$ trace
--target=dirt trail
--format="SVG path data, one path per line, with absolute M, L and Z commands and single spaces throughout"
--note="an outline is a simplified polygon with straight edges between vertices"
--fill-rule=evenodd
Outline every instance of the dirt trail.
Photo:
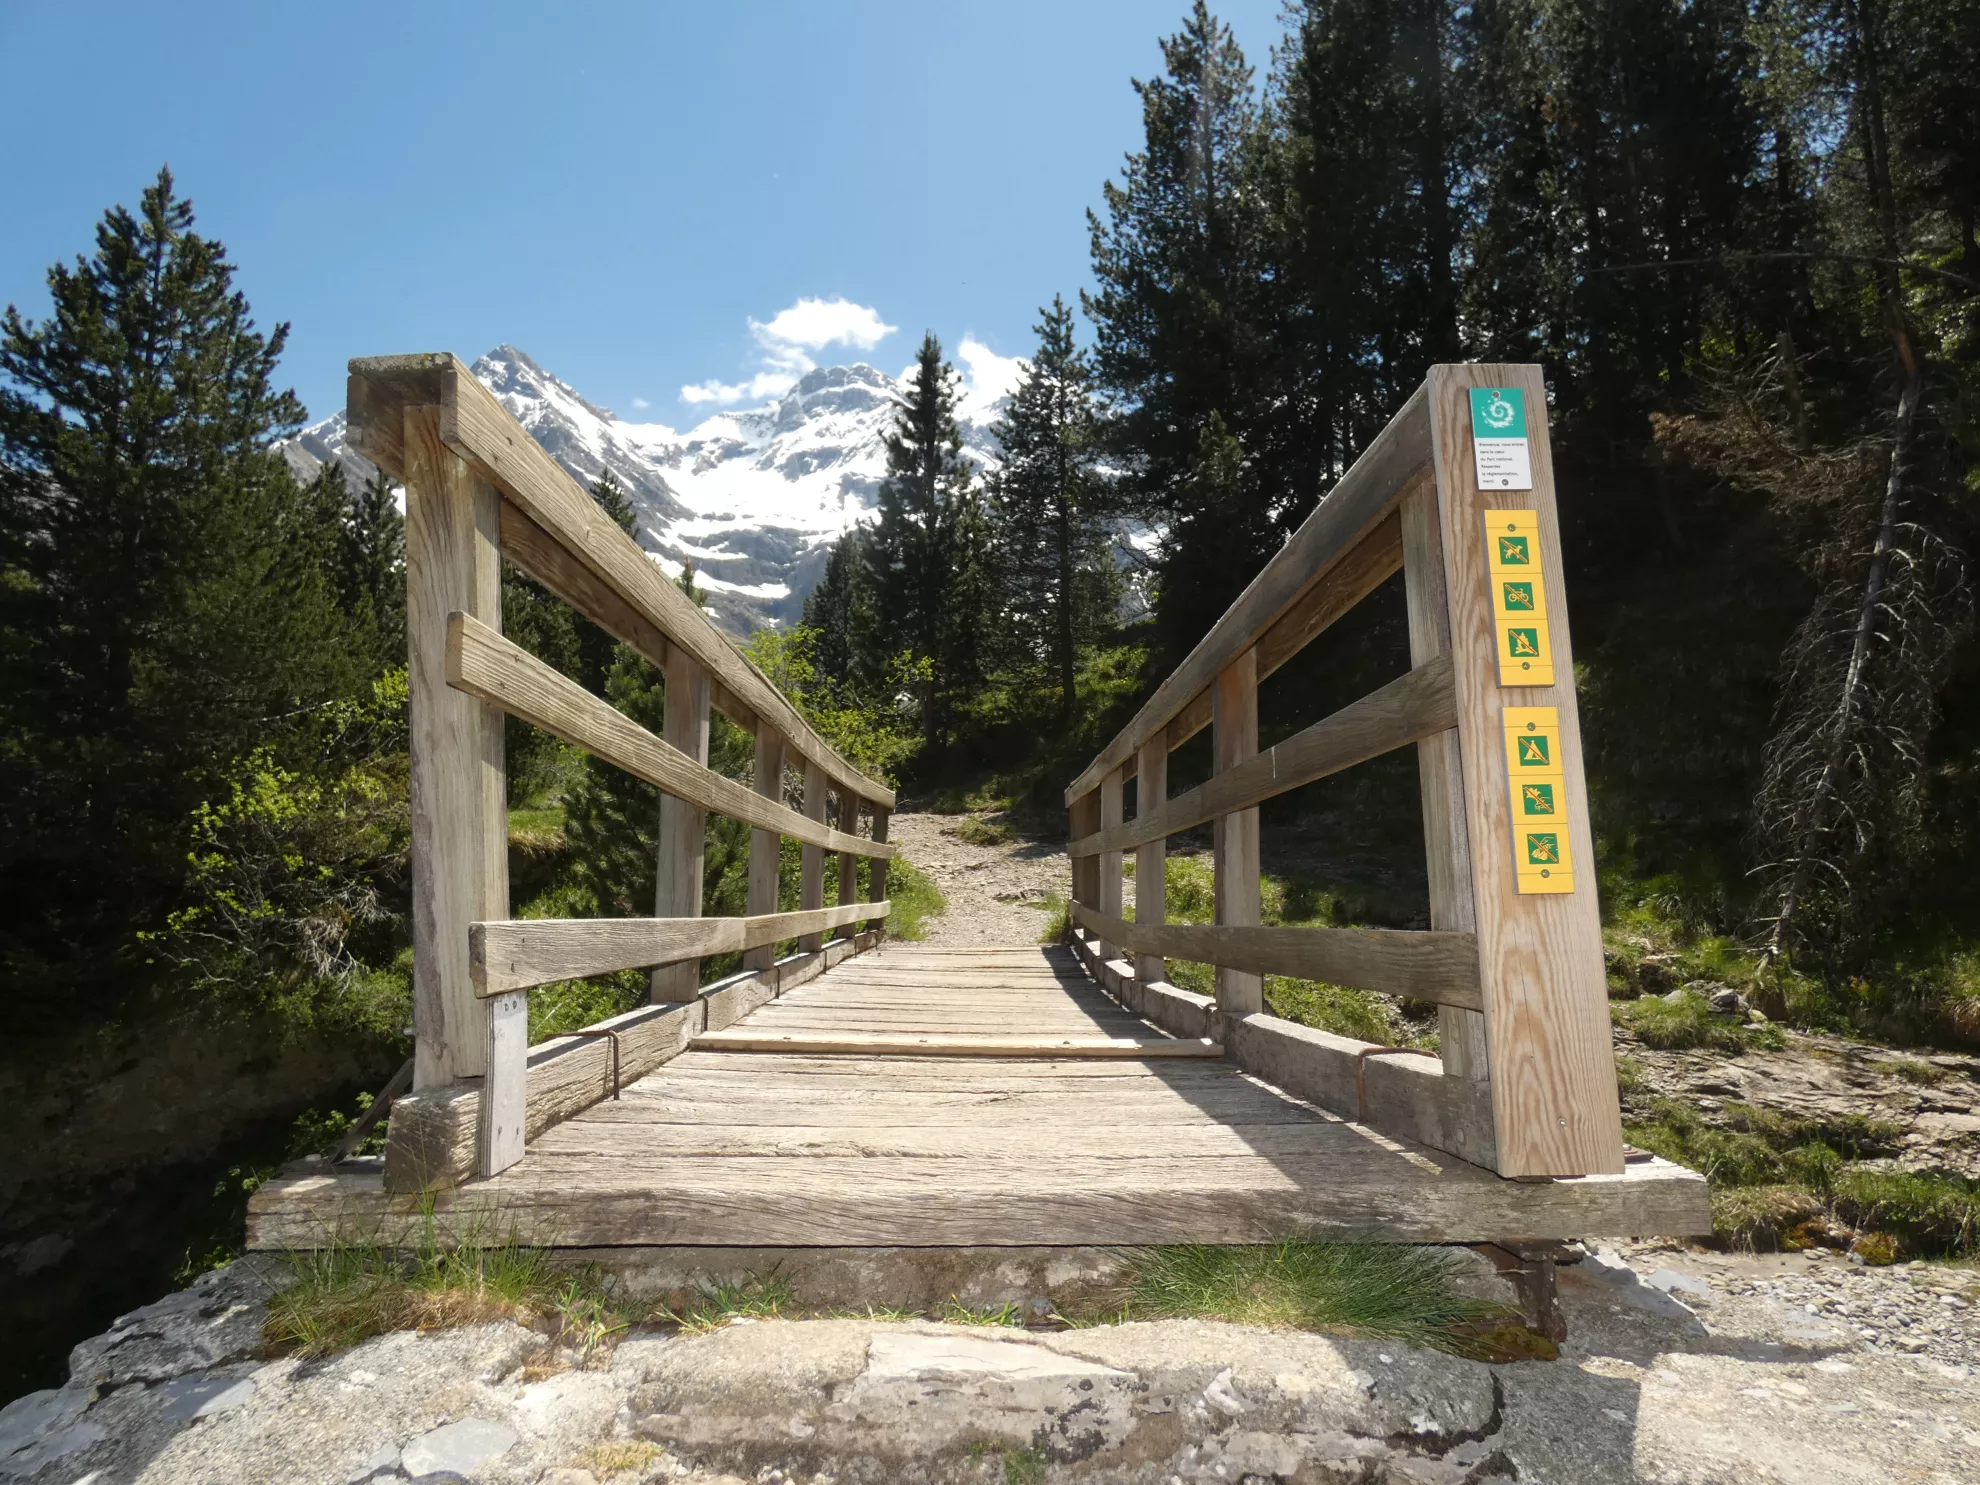
M 1049 895 L 1066 896 L 1070 886 L 1069 860 L 1063 844 L 1018 839 L 992 846 L 971 844 L 954 834 L 969 816 L 905 812 L 891 817 L 889 840 L 901 845 L 911 862 L 933 879 L 949 903 L 946 912 L 928 922 L 926 942 L 938 947 L 1036 944 L 1047 923 L 1047 913 L 1039 906 Z

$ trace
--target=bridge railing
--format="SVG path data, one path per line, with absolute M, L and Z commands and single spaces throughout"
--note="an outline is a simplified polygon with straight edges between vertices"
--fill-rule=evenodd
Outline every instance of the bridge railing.
M 1517 1178 L 1621 1172 L 1622 1144 L 1543 382 L 1537 366 L 1440 365 L 1134 718 L 1068 788 L 1074 881 L 1076 940 L 1097 975 L 1136 1009 L 1188 1035 L 1217 1034 L 1240 1064 L 1345 1116 Z M 1427 931 L 1261 927 L 1259 804 L 1285 792 L 1406 745 L 1417 749 L 1431 923 Z M 1412 668 L 1377 691 L 1259 752 L 1259 684 L 1401 568 L 1404 575 Z M 1440 1056 L 1411 1056 L 1266 1015 L 1262 976 L 1280 974 L 1382 991 L 1439 1005 Z M 1189 927 L 1165 922 L 1165 837 L 1209 821 L 1214 827 L 1215 924 Z M 1207 725 L 1213 729 L 1214 775 L 1172 798 L 1166 786 L 1168 754 Z M 1166 956 L 1215 965 L 1215 1004 L 1167 984 Z M 1123 921 L 1122 861 L 1135 851 L 1136 919 Z M 1125 817 L 1126 785 L 1133 780 L 1136 812 Z
M 532 438 L 455 356 L 443 353 L 352 360 L 347 413 L 352 446 L 405 485 L 410 715 L 415 1067 L 413 1092 L 393 1106 L 385 1169 L 387 1189 L 414 1190 L 497 1173 L 521 1158 L 526 1140 L 679 1052 L 700 1031 L 729 1024 L 777 990 L 875 942 L 886 914 L 887 826 L 895 795 L 831 749 L 775 687 Z M 514 921 L 509 912 L 504 714 L 525 720 L 659 788 L 655 918 Z M 664 736 L 657 737 L 501 635 L 501 567 L 508 560 L 665 672 Z M 533 1049 L 528 1044 L 527 990 L 546 982 L 652 967 L 651 1005 Z M 746 917 L 702 917 L 704 826 L 711 810 L 752 826 Z M 756 737 L 753 788 L 707 767 L 711 706 Z M 782 836 L 802 842 L 801 908 L 777 911 Z M 702 957 L 742 950 L 744 973 L 709 987 L 699 983 Z M 802 774 L 801 811 L 785 803 L 787 766 Z M 827 854 L 837 858 L 837 906 L 824 905 Z M 859 858 L 871 860 L 865 901 L 858 885 Z M 775 945 L 793 938 L 800 952 L 778 961 Z

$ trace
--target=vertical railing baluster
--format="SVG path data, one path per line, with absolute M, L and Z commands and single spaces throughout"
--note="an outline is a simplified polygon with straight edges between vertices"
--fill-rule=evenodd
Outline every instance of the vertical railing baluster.
M 662 917 L 700 917 L 703 906 L 706 811 L 664 792 L 660 799 L 655 916 Z M 663 739 L 704 767 L 709 758 L 711 683 L 707 670 L 678 647 L 671 647 L 667 658 L 663 724 Z M 651 1000 L 656 1003 L 693 1001 L 700 986 L 700 960 L 690 959 L 656 968 L 650 976 Z
M 777 913 L 781 864 L 781 837 L 775 830 L 751 829 L 746 912 L 750 917 Z M 783 781 L 786 751 L 786 738 L 768 720 L 758 720 L 754 759 L 754 787 L 757 793 L 780 803 L 784 797 Z M 744 968 L 758 971 L 772 969 L 776 958 L 776 944 L 769 944 L 745 951 Z
M 1166 839 L 1158 839 L 1137 847 L 1135 858 L 1136 924 L 1158 926 L 1166 920 Z M 1138 749 L 1136 766 L 1137 788 L 1136 818 L 1145 817 L 1161 809 L 1166 801 L 1168 753 L 1166 729 L 1161 729 Z M 1135 955 L 1136 979 L 1145 984 L 1167 979 L 1165 958 L 1156 954 Z
M 1256 927 L 1261 922 L 1259 812 L 1256 807 L 1221 816 L 1214 823 L 1215 915 L 1218 926 Z M 1256 754 L 1258 741 L 1256 649 L 1249 649 L 1219 674 L 1213 685 L 1213 747 L 1216 773 L 1224 773 Z M 1218 1010 L 1226 1016 L 1241 1016 L 1263 1011 L 1262 976 L 1221 966 L 1216 969 Z
M 822 846 L 806 844 L 801 847 L 801 885 L 800 910 L 815 910 L 823 907 L 825 851 Z M 823 823 L 827 815 L 828 780 L 823 763 L 819 759 L 806 757 L 803 770 L 804 812 L 808 818 Z M 802 952 L 815 953 L 821 951 L 826 937 L 823 933 L 800 935 L 799 947 Z
M 1097 858 L 1097 897 L 1094 907 L 1104 917 L 1118 919 L 1122 916 L 1122 873 L 1123 857 L 1120 851 L 1102 852 Z M 1123 800 L 1126 766 L 1122 765 L 1109 771 L 1103 779 L 1100 788 L 1100 829 L 1105 830 L 1123 824 Z M 1111 961 L 1126 954 L 1125 946 L 1102 941 L 1101 947 L 1102 961 Z

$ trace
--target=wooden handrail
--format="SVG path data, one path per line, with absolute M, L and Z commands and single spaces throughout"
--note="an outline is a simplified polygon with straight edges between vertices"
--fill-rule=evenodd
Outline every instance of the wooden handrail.
M 1191 652 L 1162 683 L 1152 697 L 1064 792 L 1067 805 L 1098 787 L 1103 775 L 1131 760 L 1140 744 L 1165 727 L 1304 596 L 1381 529 L 1395 510 L 1409 481 L 1432 462 L 1427 391 L 1421 387 Z
M 470 965 L 477 994 L 485 998 L 567 979 L 576 979 L 755 948 L 888 915 L 891 902 L 857 902 L 821 909 L 731 918 L 507 919 L 475 923 L 470 930 Z
M 1215 965 L 1216 1000 L 1174 1014 L 1224 1024 L 1233 1056 L 1275 1082 L 1353 1066 L 1359 1088 L 1367 1055 L 1266 1022 L 1260 976 L 1270 972 L 1437 1002 L 1442 1075 L 1380 1074 L 1416 1092 L 1371 1117 L 1380 1126 L 1520 1178 L 1618 1172 L 1622 1157 L 1594 867 L 1543 378 L 1535 365 L 1435 365 L 1393 420 L 1136 715 L 1066 789 L 1077 945 L 1095 977 L 1134 1004 L 1182 1004 L 1164 978 L 1168 957 Z M 1259 807 L 1268 799 L 1376 756 L 1414 745 L 1424 828 L 1430 933 L 1262 927 Z M 1258 745 L 1258 682 L 1400 569 L 1413 670 L 1262 753 Z M 1214 820 L 1215 926 L 1166 924 L 1165 853 L 1169 835 Z M 1168 753 L 1206 725 L 1213 729 L 1213 777 L 1173 799 L 1167 797 Z M 1137 922 L 1122 921 L 1122 852 L 1136 849 Z M 1122 819 L 1123 785 L 1138 774 L 1135 819 Z
M 1070 842 L 1068 851 L 1074 858 L 1131 849 L 1263 801 L 1457 725 L 1451 661 L 1441 655 L 1234 768 L 1122 824 Z
M 1143 924 L 1110 918 L 1076 902 L 1070 905 L 1074 921 L 1105 941 L 1135 953 L 1180 959 L 1259 974 L 1275 974 L 1361 988 L 1468 1010 L 1482 1009 L 1476 936 L 1469 933 L 1353 928 L 1275 927 Z
M 837 786 L 891 810 L 894 791 L 861 773 L 823 741 L 789 701 L 597 505 L 451 352 L 352 359 L 347 394 L 351 443 L 386 472 L 403 477 L 403 412 L 407 406 L 437 406 L 440 439 L 560 546 L 590 570 L 672 644 L 678 645 L 709 671 L 715 682 L 759 719 L 769 719 L 799 755 L 819 761 Z
M 562 674 L 470 616 L 458 612 L 450 616 L 447 659 L 449 684 L 591 753 L 678 798 L 769 831 L 838 852 L 891 860 L 897 848 L 833 829 L 692 760 Z

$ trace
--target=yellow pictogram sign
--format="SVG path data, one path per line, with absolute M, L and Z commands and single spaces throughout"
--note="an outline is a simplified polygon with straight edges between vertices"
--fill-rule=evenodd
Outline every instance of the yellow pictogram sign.
M 1534 686 L 1554 684 L 1553 660 L 1548 629 L 1545 578 L 1541 568 L 1537 512 L 1530 510 L 1496 510 L 1483 513 L 1488 548 L 1489 576 L 1495 624 L 1500 685 L 1507 686 Z
M 1560 749 L 1558 709 L 1551 707 L 1508 707 L 1502 713 L 1510 788 L 1512 839 L 1517 889 L 1521 894 L 1560 894 L 1574 891 L 1573 863 L 1568 841 L 1566 782 Z

